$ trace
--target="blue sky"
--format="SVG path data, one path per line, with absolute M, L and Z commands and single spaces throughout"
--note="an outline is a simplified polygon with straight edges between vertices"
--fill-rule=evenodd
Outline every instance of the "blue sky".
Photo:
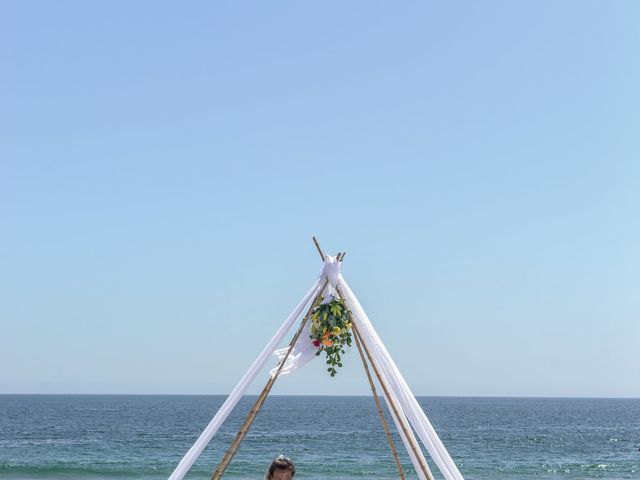
M 347 250 L 344 272 L 411 386 L 417 394 L 640 396 L 640 216 L 640 94 L 640 5 L 636 2 L 188 2 L 13 2 L 0 6 L 0 393 L 227 393 L 232 388 L 313 280 L 321 265 L 310 239 L 316 234 L 327 251 Z M 275 386 L 274 393 L 368 393 L 368 388 L 355 350 L 340 375 L 330 380 L 319 360 Z

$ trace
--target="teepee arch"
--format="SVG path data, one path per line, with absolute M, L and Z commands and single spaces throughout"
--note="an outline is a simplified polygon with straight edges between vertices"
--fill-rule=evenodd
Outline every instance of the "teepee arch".
M 346 306 L 350 319 L 349 327 L 361 359 L 376 405 L 377 410 L 398 471 L 399 478 L 404 480 L 406 476 L 401 463 L 386 419 L 379 398 L 371 370 L 381 389 L 390 415 L 420 480 L 433 480 L 433 476 L 418 442 L 416 434 L 446 480 L 463 480 L 462 476 L 372 325 L 364 310 L 341 274 L 341 265 L 346 253 L 342 252 L 335 256 L 325 255 L 315 237 L 312 238 L 323 262 L 323 267 L 314 284 L 270 340 L 201 434 L 170 475 L 169 480 L 181 480 L 185 475 L 235 407 L 253 381 L 272 355 L 278 356 L 279 362 L 270 372 L 269 378 L 231 444 L 214 470 L 212 480 L 221 479 L 265 401 L 278 377 L 292 373 L 314 358 L 319 347 L 309 340 L 308 332 L 313 331 L 309 321 L 316 309 L 331 306 L 322 304 L 331 298 L 338 299 Z M 299 318 L 300 323 L 287 347 L 276 349 Z

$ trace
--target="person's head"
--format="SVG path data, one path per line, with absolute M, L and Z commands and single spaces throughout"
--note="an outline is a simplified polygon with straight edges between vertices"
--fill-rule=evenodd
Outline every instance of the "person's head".
M 267 473 L 265 477 L 266 480 L 290 480 L 294 477 L 295 473 L 295 467 L 293 463 L 289 458 L 285 458 L 282 454 L 271 463 L 268 469 Z

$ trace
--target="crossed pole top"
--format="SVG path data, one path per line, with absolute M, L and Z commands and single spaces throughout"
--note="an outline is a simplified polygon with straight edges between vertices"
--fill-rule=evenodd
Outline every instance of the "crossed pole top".
M 312 238 L 315 245 L 323 262 L 327 261 L 326 260 L 326 257 L 322 250 L 318 241 L 314 235 Z M 338 252 L 336 259 L 341 262 L 343 261 L 344 257 L 346 254 L 346 252 Z

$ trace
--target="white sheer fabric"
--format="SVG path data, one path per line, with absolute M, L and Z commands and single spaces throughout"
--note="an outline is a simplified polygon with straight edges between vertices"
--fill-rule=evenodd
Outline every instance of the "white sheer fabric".
M 310 337 L 311 333 L 311 322 L 307 322 L 305 328 L 288 357 L 279 375 L 287 375 L 294 372 L 315 358 L 318 347 L 314 346 Z M 328 282 L 322 294 L 323 298 L 322 304 L 328 302 L 334 297 L 338 297 L 335 288 L 339 280 L 341 273 L 341 262 L 337 260 L 337 257 L 327 255 L 321 274 L 322 282 L 326 278 Z M 280 362 L 286 355 L 288 347 L 274 351 L 274 354 Z M 275 375 L 279 367 L 277 365 L 269 372 L 272 377 Z
M 337 293 L 335 288 L 338 284 L 339 280 L 341 276 L 341 263 L 335 256 L 326 255 L 322 273 L 328 280 L 327 290 L 326 292 L 327 296 L 337 297 Z M 331 298 L 325 298 L 325 301 L 329 301 Z
M 182 459 L 169 478 L 169 480 L 181 480 L 199 456 L 239 401 L 248 387 L 258 374 L 297 319 L 299 319 L 303 312 L 322 287 L 324 280 L 321 275 L 297 306 L 281 326 L 253 363 L 194 444 Z
M 338 286 L 353 316 L 353 321 L 359 330 L 363 342 L 369 349 L 375 363 L 379 370 L 384 381 L 414 429 L 446 480 L 463 480 L 462 476 L 407 384 L 381 340 L 359 302 L 347 284 L 342 276 L 340 276 Z
M 310 337 L 311 333 L 311 322 L 308 321 L 305 327 L 280 372 L 279 376 L 287 375 L 294 372 L 315 358 L 318 348 L 312 342 Z M 274 368 L 270 370 L 270 375 L 274 377 L 279 367 L 279 364 L 286 355 L 288 347 L 276 350 L 274 354 L 279 360 L 278 364 Z
M 421 460 L 425 466 L 427 462 L 421 449 L 417 451 L 418 457 L 414 452 L 409 441 L 413 442 L 413 445 L 419 446 L 413 432 L 410 428 L 408 429 L 409 439 L 404 433 L 399 420 L 395 415 L 388 399 L 384 396 L 385 401 L 389 412 L 392 418 L 406 450 L 420 480 L 428 480 L 428 478 L 422 470 L 420 462 Z M 397 400 L 394 397 L 394 401 L 396 405 L 398 404 Z M 390 393 L 393 398 L 393 394 L 391 391 Z M 403 418 L 406 422 L 406 417 Z M 404 415 L 400 412 L 401 415 Z
M 328 282 L 322 294 L 326 302 L 333 296 L 337 296 L 337 288 L 344 295 L 346 304 L 353 316 L 353 321 L 360 334 L 362 342 L 366 345 L 394 403 L 398 406 L 402 420 L 407 420 L 414 429 L 446 480 L 463 480 L 462 476 L 404 379 L 360 304 L 340 273 L 341 264 L 335 257 L 327 256 L 319 278 L 279 329 L 237 385 L 206 428 L 172 473 L 168 480 L 181 480 L 226 419 L 269 358 L 274 353 L 281 362 L 289 348 L 274 350 L 319 291 L 327 278 Z M 286 375 L 294 372 L 314 358 L 317 350 L 309 337 L 312 322 L 308 322 L 281 371 L 279 375 Z M 411 448 L 409 440 L 418 445 L 412 429 L 408 429 L 409 438 L 403 433 L 400 421 L 393 412 L 388 400 L 385 395 L 387 406 L 419 478 L 423 480 L 428 479 L 421 470 L 419 460 L 426 462 L 422 450 L 418 451 L 418 458 Z M 273 377 L 277 370 L 277 366 L 269 372 Z

